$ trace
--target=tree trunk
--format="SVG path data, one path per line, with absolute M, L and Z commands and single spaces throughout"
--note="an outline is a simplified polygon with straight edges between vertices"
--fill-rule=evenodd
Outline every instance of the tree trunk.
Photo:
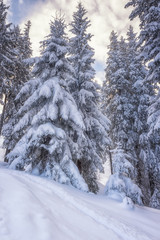
M 113 174 L 112 159 L 112 155 L 110 151 L 110 147 L 109 150 L 109 154 L 110 166 L 111 174 Z

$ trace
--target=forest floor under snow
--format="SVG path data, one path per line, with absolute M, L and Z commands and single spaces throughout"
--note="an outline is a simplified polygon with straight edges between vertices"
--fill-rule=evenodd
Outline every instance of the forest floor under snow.
M 7 169 L 4 162 L 0 162 L 0 240 L 160 240 L 160 211 L 153 209 L 144 207 L 136 206 L 132 208 L 123 202 L 115 199 L 110 199 L 103 195 L 96 195 L 82 192 L 72 187 L 62 185 L 48 179 L 43 178 L 26 174 L 22 172 Z

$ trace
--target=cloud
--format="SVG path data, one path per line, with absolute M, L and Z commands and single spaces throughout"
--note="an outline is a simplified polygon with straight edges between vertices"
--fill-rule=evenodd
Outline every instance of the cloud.
M 4 4 L 9 5 L 11 4 L 11 0 L 4 0 L 4 2 L 3 0 Z
M 19 4 L 23 4 L 24 3 L 23 0 L 19 0 Z
M 91 26 L 88 31 L 94 35 L 91 42 L 91 46 L 95 49 L 95 56 L 96 62 L 104 67 L 105 62 L 107 57 L 107 46 L 109 43 L 109 36 L 111 31 L 114 30 L 118 32 L 118 34 L 125 34 L 130 24 L 129 18 L 128 17 L 130 13 L 130 9 L 124 9 L 125 4 L 129 1 L 125 0 L 90 0 L 82 0 L 82 3 L 88 12 L 87 16 L 91 21 Z M 73 0 L 36 0 L 30 9 L 29 14 L 24 18 L 22 23 L 26 22 L 29 19 L 32 23 L 31 34 L 30 34 L 33 45 L 34 55 L 37 55 L 39 51 L 39 41 L 42 41 L 49 32 L 49 23 L 53 16 L 55 16 L 56 11 L 61 10 L 65 15 L 66 21 L 67 23 L 71 22 L 73 13 L 76 11 L 77 1 Z M 97 69 L 98 73 L 102 77 L 101 70 Z M 137 31 L 138 24 L 135 23 Z M 29 0 L 28 1 L 29 6 Z

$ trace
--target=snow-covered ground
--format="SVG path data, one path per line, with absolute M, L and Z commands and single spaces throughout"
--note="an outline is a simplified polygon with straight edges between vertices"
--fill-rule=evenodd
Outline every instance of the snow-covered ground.
M 43 178 L 26 174 L 22 172 L 10 170 L 6 168 L 6 163 L 3 162 L 4 151 L 1 147 L 4 140 L 0 137 L 0 240 L 160 240 L 160 211 L 150 208 L 135 206 L 134 208 L 128 207 L 128 205 L 117 200 L 110 199 L 103 195 L 104 184 L 110 173 L 107 169 L 109 169 L 108 165 L 105 166 L 105 175 L 101 174 L 99 177 L 101 190 L 99 195 L 90 194 L 81 192 L 71 187 L 59 184 L 50 180 Z
M 107 161 L 104 165 L 104 173 L 99 173 L 98 180 L 99 190 L 99 194 L 104 194 L 104 192 L 105 188 L 104 188 L 108 179 L 110 175 L 111 174 L 110 169 L 109 161 Z
M 83 193 L 71 187 L 59 184 L 50 180 L 26 174 L 25 173 L 11 170 L 5 168 L 5 164 L 1 161 L 0 166 L 0 240 L 160 240 L 160 211 L 148 208 L 137 206 L 133 209 L 128 208 L 125 204 L 115 200 L 106 198 L 106 196 Z

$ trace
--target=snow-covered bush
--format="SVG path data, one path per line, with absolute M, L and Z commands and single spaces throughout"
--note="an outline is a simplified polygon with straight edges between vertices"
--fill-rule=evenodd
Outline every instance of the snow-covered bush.
M 139 187 L 135 184 L 133 180 L 132 181 L 134 174 L 134 168 L 130 162 L 129 159 L 130 161 L 131 156 L 125 154 L 123 150 L 121 149 L 115 149 L 112 155 L 113 159 L 112 165 L 113 163 L 113 174 L 110 176 L 105 188 L 105 194 L 108 195 L 117 194 L 121 197 L 122 201 L 125 197 L 129 197 L 133 202 L 141 205 L 142 203 L 142 193 Z

